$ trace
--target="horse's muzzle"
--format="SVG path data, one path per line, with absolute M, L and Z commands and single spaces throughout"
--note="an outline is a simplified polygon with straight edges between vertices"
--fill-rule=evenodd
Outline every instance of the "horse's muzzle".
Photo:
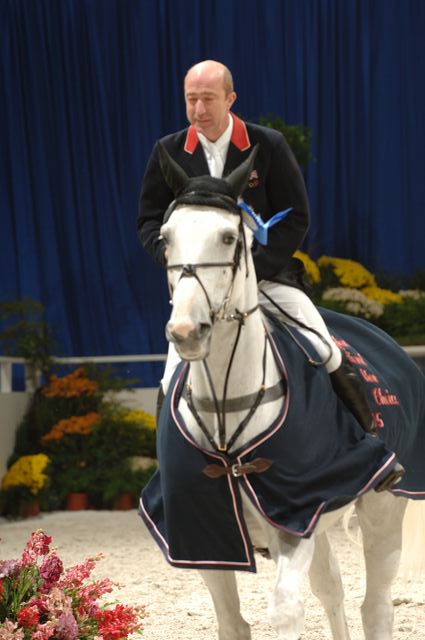
M 196 324 L 188 319 L 186 320 L 176 321 L 170 320 L 166 326 L 166 339 L 174 344 L 180 356 L 185 360 L 199 360 L 205 358 L 208 354 L 212 325 L 208 323 L 200 323 Z

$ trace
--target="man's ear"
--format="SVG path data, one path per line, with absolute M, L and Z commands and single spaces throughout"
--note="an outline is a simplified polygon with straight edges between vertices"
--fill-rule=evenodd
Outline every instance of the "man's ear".
M 237 99 L 237 95 L 235 91 L 233 91 L 227 96 L 228 99 L 229 109 L 229 111 Z

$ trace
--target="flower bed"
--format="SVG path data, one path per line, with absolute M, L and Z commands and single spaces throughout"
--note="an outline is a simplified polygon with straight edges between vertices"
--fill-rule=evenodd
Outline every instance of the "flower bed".
M 51 638 L 55 640 L 124 640 L 132 634 L 141 634 L 143 627 L 144 607 L 105 603 L 101 600 L 106 594 L 110 594 L 116 585 L 108 578 L 100 580 L 90 580 L 91 573 L 102 556 L 87 559 L 81 564 L 65 569 L 56 551 L 51 549 L 51 537 L 47 536 L 41 529 L 31 535 L 20 559 L 0 561 L 0 640 L 47 640 Z
M 94 508 L 111 508 L 120 494 L 130 492 L 135 506 L 141 490 L 154 471 L 154 463 L 143 470 L 134 468 L 131 461 L 136 455 L 154 459 L 156 451 L 156 427 L 154 417 L 141 410 L 131 411 L 117 403 L 111 393 L 115 381 L 102 374 L 80 368 L 62 377 L 52 375 L 46 383 L 35 392 L 29 409 L 18 429 L 15 448 L 9 463 L 9 468 L 1 484 L 0 497 L 0 513 L 13 516 L 25 514 L 27 505 L 34 496 L 38 495 L 43 510 L 66 508 L 68 494 L 78 492 L 89 493 L 89 505 Z M 44 468 L 36 467 L 42 463 Z
M 403 289 L 398 286 L 398 279 L 387 276 L 380 278 L 370 272 L 362 265 L 352 260 L 326 256 L 322 256 L 316 261 L 303 252 L 296 252 L 295 256 L 303 261 L 313 300 L 317 305 L 358 316 L 373 322 L 402 344 L 421 344 L 425 342 L 425 272 L 412 277 L 410 283 L 420 283 L 417 287 Z

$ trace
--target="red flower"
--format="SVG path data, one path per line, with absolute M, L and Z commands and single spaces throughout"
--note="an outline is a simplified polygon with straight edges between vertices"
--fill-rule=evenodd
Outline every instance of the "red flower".
M 133 608 L 129 606 L 118 604 L 113 610 L 99 610 L 97 616 L 99 627 L 99 633 L 104 640 L 120 640 L 126 638 L 135 631 L 140 630 L 142 626 L 138 619 L 142 615 Z
M 39 622 L 39 612 L 37 606 L 31 605 L 33 606 L 26 606 L 20 610 L 17 616 L 17 620 L 20 625 L 25 628 L 30 628 L 37 625 Z
M 4 587 L 2 582 L 0 579 L 0 599 L 2 598 L 4 591 Z
M 40 574 L 44 581 L 43 584 L 43 591 L 48 591 L 53 585 L 57 583 L 62 573 L 63 569 L 63 564 L 59 557 L 54 553 L 46 556 L 40 568 Z
M 38 557 L 44 556 L 49 553 L 49 548 L 52 538 L 46 535 L 41 529 L 32 533 L 31 536 L 26 545 L 22 557 L 22 563 L 25 567 L 35 563 Z

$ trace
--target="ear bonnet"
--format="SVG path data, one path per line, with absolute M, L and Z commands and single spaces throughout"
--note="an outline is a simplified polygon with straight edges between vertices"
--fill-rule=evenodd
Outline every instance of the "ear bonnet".
M 167 183 L 175 194 L 175 198 L 168 208 L 164 215 L 163 222 L 167 222 L 171 214 L 178 205 L 196 205 L 223 209 L 234 214 L 241 215 L 238 199 L 245 188 L 258 150 L 258 143 L 253 149 L 247 159 L 228 176 L 220 179 L 207 175 L 189 178 L 182 168 L 172 159 L 163 145 L 159 142 L 159 156 L 161 169 Z

